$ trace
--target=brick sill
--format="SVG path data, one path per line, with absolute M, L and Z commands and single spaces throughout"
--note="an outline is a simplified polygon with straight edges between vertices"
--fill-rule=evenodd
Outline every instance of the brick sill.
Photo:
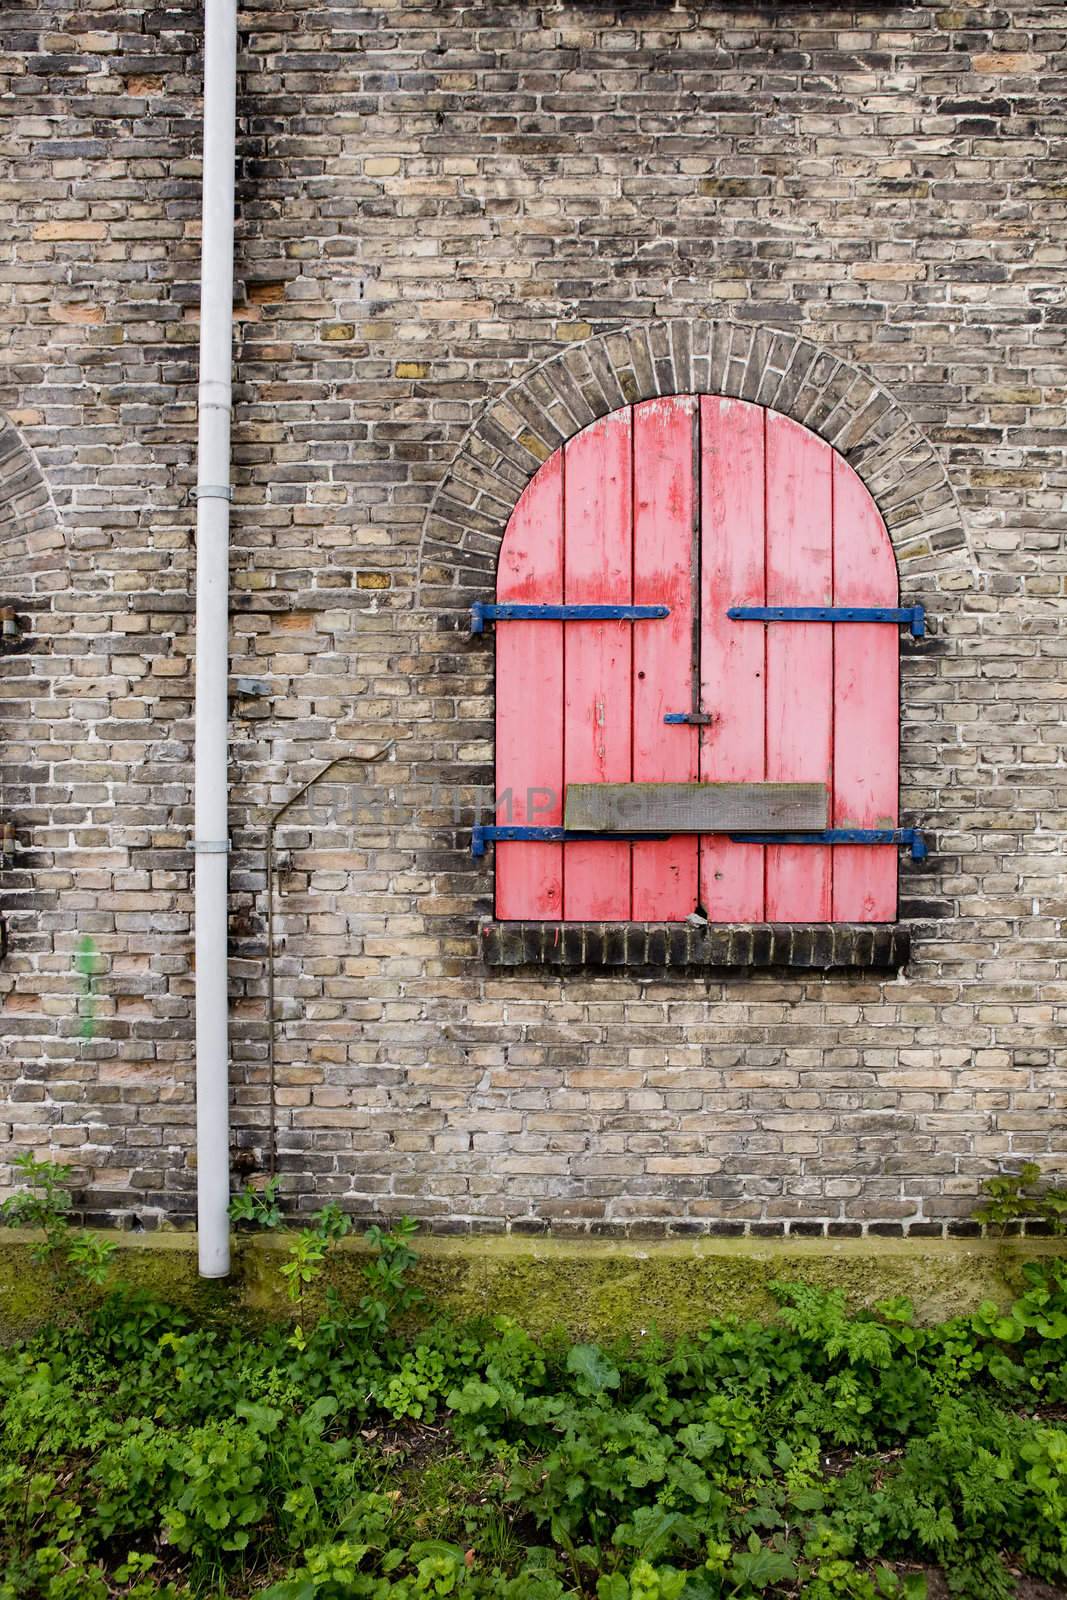
M 538 967 L 556 970 L 683 971 L 738 971 L 764 970 L 897 972 L 907 962 L 911 948 L 908 930 L 898 924 L 720 924 L 697 928 L 675 923 L 539 922 L 500 922 L 488 920 L 480 925 L 480 942 L 484 964 L 496 968 Z

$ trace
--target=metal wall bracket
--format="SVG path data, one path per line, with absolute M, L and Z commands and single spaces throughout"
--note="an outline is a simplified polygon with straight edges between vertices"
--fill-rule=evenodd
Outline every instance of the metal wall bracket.
M 352 754 L 336 757 L 327 762 L 267 817 L 265 846 L 266 908 L 266 974 L 267 1072 L 269 1089 L 267 1147 L 269 1173 L 272 1177 L 277 1169 L 278 1142 L 277 1121 L 276 1037 L 278 1024 L 275 1001 L 275 860 L 276 831 L 283 820 L 315 786 L 334 772 L 350 764 L 367 766 L 384 760 L 395 747 L 395 740 L 390 740 L 371 756 Z
M 662 605 L 643 606 L 599 604 L 567 605 L 511 603 L 495 604 L 476 602 L 471 607 L 471 635 L 483 634 L 486 622 L 525 620 L 593 621 L 608 620 L 632 621 L 665 618 L 670 614 L 669 607 Z
M 202 498 L 219 498 L 232 501 L 234 497 L 233 487 L 229 485 L 219 485 L 205 484 L 195 486 L 190 492 L 191 499 L 196 501 Z
M 231 845 L 229 841 L 215 841 L 193 840 L 188 842 L 186 848 L 198 854 L 228 854 L 231 850 Z
M 780 621 L 822 621 L 834 623 L 890 622 L 896 624 L 907 623 L 914 638 L 920 638 L 925 636 L 925 611 L 922 603 L 913 606 L 900 608 L 878 607 L 761 606 L 736 606 L 728 609 L 727 614 L 733 620 Z
M 842 828 L 813 833 L 762 832 L 758 833 L 743 833 L 731 832 L 729 836 L 733 841 L 771 845 L 815 844 L 908 845 L 913 860 L 925 860 L 929 852 L 924 836 L 919 828 L 883 829 Z
M 665 724 L 678 724 L 694 726 L 709 726 L 714 720 L 714 715 L 700 711 L 669 713 L 664 715 L 663 720 Z

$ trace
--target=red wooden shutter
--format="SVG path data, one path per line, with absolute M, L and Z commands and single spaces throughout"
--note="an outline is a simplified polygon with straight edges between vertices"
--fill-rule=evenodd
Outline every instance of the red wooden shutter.
M 894 827 L 897 813 L 898 630 L 884 623 L 734 620 L 726 612 L 737 605 L 897 605 L 894 553 L 876 507 L 854 471 L 824 441 L 789 419 L 745 402 L 716 397 L 675 396 L 621 409 L 586 428 L 541 468 L 524 492 L 508 525 L 500 559 L 497 599 L 542 604 L 666 604 L 671 614 L 661 621 L 506 621 L 497 628 L 497 822 L 559 826 L 566 783 L 800 780 L 827 783 L 833 828 Z M 509 842 L 497 847 L 497 915 L 504 919 L 681 921 L 699 906 L 715 922 L 891 920 L 896 912 L 896 851 L 885 845 L 758 845 L 718 836 L 684 836 L 661 842 Z M 664 716 L 692 711 L 695 685 L 708 726 L 667 723 Z
M 755 624 L 737 624 L 726 615 L 729 605 L 765 603 L 765 499 L 764 412 L 753 405 L 701 398 L 701 610 L 701 701 L 716 720 L 704 731 L 702 757 L 703 776 L 720 781 L 759 781 L 766 778 L 765 631 Z M 765 847 L 712 836 L 702 839 L 700 850 L 700 898 L 705 912 L 716 921 L 756 922 L 764 919 Z
M 598 421 L 566 443 L 564 455 L 564 595 L 566 604 L 632 604 L 633 552 L 632 413 L 628 407 Z M 624 782 L 632 777 L 632 624 L 620 621 L 564 623 L 564 782 Z M 568 843 L 564 848 L 564 914 L 567 920 L 631 918 L 631 846 L 621 843 Z
M 697 400 L 685 396 L 647 402 L 634 408 L 634 601 L 638 604 L 667 604 L 671 613 L 665 620 L 634 624 L 633 728 L 634 732 L 633 781 L 696 781 L 699 776 L 698 728 L 664 723 L 664 715 L 688 706 L 692 656 L 694 532 L 698 529 L 698 491 L 693 469 L 697 422 Z M 698 837 L 682 836 L 663 842 L 638 842 L 633 845 L 632 919 L 677 922 L 693 912 L 698 898 Z
M 496 715 L 498 820 L 504 823 L 561 824 L 563 792 L 563 622 L 521 622 L 499 627 L 496 637 Z M 498 566 L 497 593 L 499 600 L 557 605 L 563 602 L 563 452 L 557 452 L 537 473 L 521 497 L 508 524 Z M 503 919 L 555 920 L 563 915 L 562 845 L 525 842 L 499 845 L 496 852 L 496 914 Z

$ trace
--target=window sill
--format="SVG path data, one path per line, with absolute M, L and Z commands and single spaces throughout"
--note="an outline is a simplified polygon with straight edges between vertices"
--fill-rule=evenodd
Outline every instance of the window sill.
M 494 968 L 546 968 L 554 970 L 721 971 L 747 972 L 764 969 L 895 972 L 906 964 L 910 951 L 910 935 L 900 924 L 718 924 L 695 928 L 679 923 L 533 922 L 484 921 L 480 929 L 483 963 Z

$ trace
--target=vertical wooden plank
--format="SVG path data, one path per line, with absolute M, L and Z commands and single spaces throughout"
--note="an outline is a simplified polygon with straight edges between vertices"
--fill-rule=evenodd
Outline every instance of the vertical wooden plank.
M 630 604 L 632 599 L 632 414 L 629 406 L 596 421 L 565 445 L 564 543 L 565 603 Z M 628 781 L 632 774 L 632 622 L 573 622 L 564 624 L 564 769 L 567 782 Z M 564 845 L 564 913 L 567 920 L 631 918 L 631 846 L 627 843 L 570 843 Z
M 766 428 L 767 476 L 767 605 L 830 604 L 832 596 L 832 451 L 824 441 L 785 417 L 769 411 Z M 767 624 L 767 779 L 820 781 L 832 785 L 833 627 L 825 622 Z M 827 921 L 831 915 L 831 846 L 768 846 L 766 864 L 766 917 L 773 921 Z
M 898 801 L 899 690 L 898 685 L 899 630 L 890 624 L 835 624 L 834 629 L 834 747 L 832 821 L 834 827 L 896 827 Z M 864 485 L 841 457 L 835 455 L 833 525 L 834 605 L 897 606 L 898 584 L 895 557 L 882 518 Z M 875 846 L 835 846 L 833 861 L 833 918 L 842 921 L 890 921 L 896 917 L 898 856 L 895 849 Z
M 561 825 L 563 793 L 563 623 L 556 621 L 501 622 L 495 629 L 496 658 L 497 822 Z M 497 597 L 500 602 L 563 603 L 563 454 L 560 450 L 541 467 L 518 501 L 505 533 L 498 568 Z M 496 915 L 503 920 L 552 920 L 563 915 L 563 846 L 551 843 L 516 842 L 496 846 Z
M 698 404 L 695 396 L 676 396 L 643 402 L 633 412 L 634 603 L 669 605 L 669 618 L 633 625 L 633 781 L 694 781 L 698 775 L 698 729 L 664 722 L 664 713 L 689 711 L 693 630 L 693 559 L 697 509 L 694 470 Z M 697 906 L 697 837 L 684 835 L 660 842 L 635 843 L 632 852 L 632 919 L 682 922 Z
M 705 395 L 701 402 L 702 639 L 701 644 L 702 703 L 714 720 L 703 733 L 700 776 L 703 781 L 760 781 L 767 777 L 765 743 L 765 629 L 758 624 L 734 622 L 726 615 L 729 606 L 765 603 L 765 476 L 763 408 L 742 401 Z M 764 915 L 764 848 L 711 835 L 700 840 L 700 901 L 711 921 L 760 921 Z

